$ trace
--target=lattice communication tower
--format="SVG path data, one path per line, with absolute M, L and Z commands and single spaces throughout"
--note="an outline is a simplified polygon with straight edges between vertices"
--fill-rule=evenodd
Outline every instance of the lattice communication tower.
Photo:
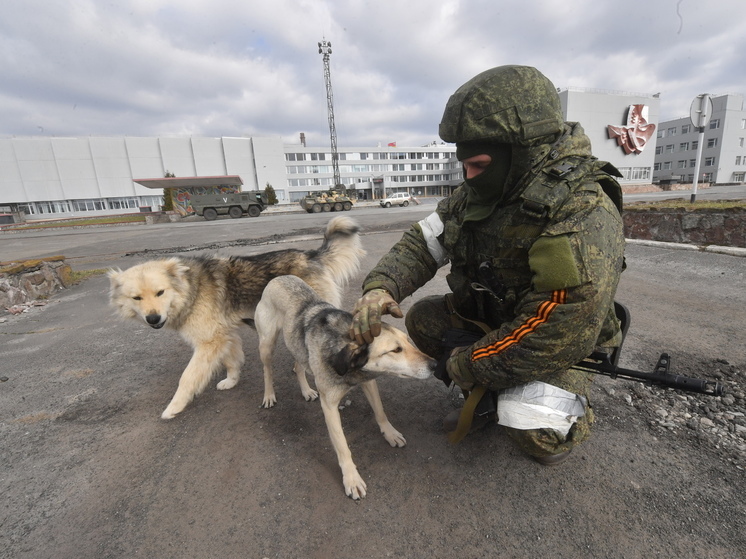
M 340 178 L 336 131 L 334 118 L 333 97 L 329 61 L 332 50 L 332 44 L 323 39 L 318 43 L 319 53 L 323 55 L 324 73 L 327 97 L 328 116 L 331 144 L 332 166 L 334 184 L 332 188 L 336 189 L 341 183 Z

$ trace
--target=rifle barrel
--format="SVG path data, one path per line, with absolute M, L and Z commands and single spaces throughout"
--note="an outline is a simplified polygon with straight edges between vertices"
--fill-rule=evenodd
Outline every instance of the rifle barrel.
M 723 385 L 719 382 L 660 372 L 647 373 L 619 367 L 606 363 L 586 359 L 573 368 L 580 369 L 614 378 L 621 378 L 670 387 L 683 390 L 717 396 L 721 396 L 723 392 Z

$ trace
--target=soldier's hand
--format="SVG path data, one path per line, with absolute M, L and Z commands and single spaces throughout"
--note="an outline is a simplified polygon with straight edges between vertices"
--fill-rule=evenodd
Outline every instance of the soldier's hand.
M 453 349 L 449 358 L 446 363 L 446 371 L 449 376 L 462 390 L 471 391 L 474 387 L 476 381 L 468 369 L 465 362 L 468 357 L 465 350 L 469 349 L 467 345 L 462 347 L 457 347 Z
M 388 292 L 383 289 L 373 289 L 362 296 L 357 302 L 352 312 L 353 318 L 349 336 L 360 344 L 372 342 L 374 337 L 378 336 L 381 331 L 381 316 L 386 313 L 398 318 L 402 318 L 403 314 L 398 304 Z

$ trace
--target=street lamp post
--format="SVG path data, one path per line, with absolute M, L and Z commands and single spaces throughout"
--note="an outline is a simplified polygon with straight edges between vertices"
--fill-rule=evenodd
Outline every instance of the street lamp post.
M 693 182 L 693 186 L 690 203 L 694 203 L 696 198 L 699 174 L 701 158 L 704 140 L 704 133 L 705 127 L 709 121 L 712 114 L 712 102 L 709 94 L 699 94 L 693 101 L 690 110 L 690 118 L 692 123 L 698 130 L 698 144 Z

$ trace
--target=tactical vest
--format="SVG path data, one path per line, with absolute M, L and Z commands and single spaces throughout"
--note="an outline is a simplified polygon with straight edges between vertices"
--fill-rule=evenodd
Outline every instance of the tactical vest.
M 589 158 L 570 157 L 542 169 L 515 200 L 501 207 L 497 207 L 490 217 L 479 222 L 462 223 L 463 211 L 456 211 L 457 217 L 444 220 L 444 246 L 451 262 L 451 271 L 446 280 L 454 295 L 453 301 L 457 311 L 465 317 L 482 321 L 494 329 L 500 324 L 515 318 L 515 303 L 531 288 L 532 272 L 529 266 L 529 250 L 537 238 L 550 226 L 566 216 L 558 215 L 566 201 L 580 188 L 597 193 L 602 188 L 621 212 L 621 188 L 609 173 L 619 173 L 611 165 Z M 466 203 L 464 195 L 461 208 Z

